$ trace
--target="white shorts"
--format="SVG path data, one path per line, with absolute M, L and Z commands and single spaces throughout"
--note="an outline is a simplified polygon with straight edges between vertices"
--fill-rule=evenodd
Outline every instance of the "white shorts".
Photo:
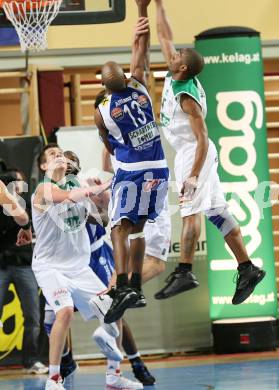
M 169 253 L 169 249 L 171 237 L 171 223 L 168 206 L 168 201 L 166 200 L 164 207 L 160 214 L 154 222 L 146 222 L 144 229 L 146 246 L 146 250 L 145 251 L 146 255 L 152 256 L 166 262 Z
M 209 145 L 206 159 L 199 176 L 198 181 L 198 185 L 193 198 L 191 201 L 184 202 L 180 209 L 181 215 L 183 217 L 196 214 L 203 212 L 206 214 L 212 209 L 226 207 L 226 202 L 217 171 L 218 165 L 218 158 L 216 148 L 212 141 L 209 141 Z M 186 144 L 177 154 L 175 160 L 175 175 L 178 192 L 180 193 L 183 183 L 190 175 L 195 156 L 195 148 Z
M 106 287 L 90 268 L 89 266 L 74 273 L 66 272 L 62 272 L 56 268 L 45 269 L 34 273 L 38 284 L 41 289 L 50 308 L 56 313 L 65 307 L 76 307 L 85 321 L 94 318 L 94 312 L 93 312 L 89 302 L 92 298 L 102 291 L 106 290 Z

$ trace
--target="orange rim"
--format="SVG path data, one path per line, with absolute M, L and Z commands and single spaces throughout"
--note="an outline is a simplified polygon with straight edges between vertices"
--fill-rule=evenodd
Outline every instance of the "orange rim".
M 16 4 L 21 4 L 26 3 L 26 9 L 36 8 L 36 4 L 39 3 L 43 7 L 45 7 L 49 5 L 58 1 L 59 0 L 47 0 L 43 1 L 39 0 L 0 0 L 0 8 L 3 8 L 3 4 L 6 3 L 15 3 L 14 6 L 15 11 L 17 9 Z

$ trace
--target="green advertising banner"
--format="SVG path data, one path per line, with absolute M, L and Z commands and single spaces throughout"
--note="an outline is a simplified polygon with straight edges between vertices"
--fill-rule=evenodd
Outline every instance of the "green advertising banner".
M 219 33 L 213 37 L 210 30 L 197 36 L 196 49 L 204 56 L 205 67 L 199 78 L 206 92 L 208 108 L 208 112 L 206 120 L 210 137 L 216 145 L 219 156 L 219 174 L 229 207 L 240 225 L 248 253 L 253 263 L 266 270 L 266 277 L 257 287 L 252 295 L 241 305 L 235 306 L 230 303 L 235 290 L 235 280 L 237 263 L 219 232 L 209 221 L 206 226 L 207 237 L 210 301 L 210 316 L 212 320 L 234 318 L 268 316 L 277 317 L 277 300 L 272 229 L 272 222 L 270 202 L 267 198 L 269 194 L 269 172 L 265 115 L 263 71 L 259 33 L 252 30 L 228 31 L 222 36 L 222 30 L 213 29 Z

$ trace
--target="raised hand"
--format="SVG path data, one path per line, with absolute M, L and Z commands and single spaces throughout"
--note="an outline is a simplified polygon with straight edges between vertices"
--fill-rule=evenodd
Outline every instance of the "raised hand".
M 137 37 L 141 35 L 146 34 L 149 32 L 149 21 L 147 17 L 140 17 L 137 22 L 136 26 L 135 27 L 135 34 L 134 32 L 135 37 Z
M 94 196 L 97 195 L 97 196 L 101 194 L 110 188 L 112 183 L 112 179 L 107 180 L 107 181 L 100 184 L 96 184 L 92 185 L 89 187 L 90 195 Z

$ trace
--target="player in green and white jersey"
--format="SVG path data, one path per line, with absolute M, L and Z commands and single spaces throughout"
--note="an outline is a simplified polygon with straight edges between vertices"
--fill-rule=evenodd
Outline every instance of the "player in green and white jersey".
M 167 280 L 167 285 L 154 296 L 158 299 L 164 299 L 194 288 L 200 285 L 192 271 L 192 266 L 196 245 L 200 232 L 200 215 L 202 211 L 208 218 L 220 231 L 231 250 L 235 256 L 238 263 L 238 278 L 232 304 L 239 304 L 248 298 L 256 286 L 265 277 L 265 272 L 253 265 L 246 251 L 239 226 L 228 209 L 217 172 L 218 158 L 215 146 L 208 136 L 205 120 L 206 112 L 206 98 L 205 93 L 197 77 L 204 67 L 203 57 L 195 50 L 188 48 L 177 51 L 174 46 L 172 32 L 162 0 L 155 0 L 157 17 L 157 31 L 162 50 L 169 69 L 165 82 L 162 99 L 161 114 L 161 123 L 165 137 L 175 150 L 176 154 L 174 168 L 177 187 L 180 195 L 180 206 L 183 223 L 181 238 L 181 259 L 179 265 Z
M 36 237 L 36 242 L 33 254 L 32 268 L 38 284 L 41 288 L 46 300 L 56 315 L 50 334 L 49 364 L 49 377 L 45 385 L 46 390 L 64 390 L 60 375 L 60 362 L 66 336 L 73 316 L 74 306 L 78 309 L 84 320 L 99 318 L 106 332 L 114 338 L 118 336 L 119 332 L 115 322 L 109 325 L 103 323 L 104 316 L 111 304 L 111 298 L 105 295 L 102 301 L 102 307 L 96 307 L 92 299 L 107 288 L 89 266 L 91 252 L 89 239 L 85 224 L 88 214 L 88 209 L 92 215 L 93 203 L 88 204 L 89 199 L 93 200 L 98 207 L 104 207 L 105 198 L 102 194 L 107 187 L 106 185 L 97 185 L 86 188 L 76 188 L 75 183 L 66 180 L 67 163 L 62 150 L 55 144 L 49 144 L 42 151 L 38 160 L 40 169 L 45 173 L 45 178 L 38 186 L 32 197 L 32 219 Z M 97 210 L 94 218 L 98 219 Z

